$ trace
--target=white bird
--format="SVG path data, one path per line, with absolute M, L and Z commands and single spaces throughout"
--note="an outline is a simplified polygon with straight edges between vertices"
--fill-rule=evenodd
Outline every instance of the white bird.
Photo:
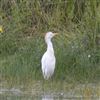
M 47 32 L 45 36 L 45 41 L 47 45 L 47 49 L 43 56 L 41 60 L 42 70 L 43 75 L 44 79 L 48 80 L 50 77 L 51 79 L 51 77 L 53 74 L 55 69 L 56 59 L 54 53 L 53 45 L 51 41 L 52 37 L 55 37 L 53 36 L 57 35 L 57 33 Z

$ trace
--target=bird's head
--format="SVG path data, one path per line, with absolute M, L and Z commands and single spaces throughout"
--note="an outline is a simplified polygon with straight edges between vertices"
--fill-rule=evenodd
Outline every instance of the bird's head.
M 48 39 L 50 39 L 59 33 L 47 32 L 45 36 L 46 41 Z

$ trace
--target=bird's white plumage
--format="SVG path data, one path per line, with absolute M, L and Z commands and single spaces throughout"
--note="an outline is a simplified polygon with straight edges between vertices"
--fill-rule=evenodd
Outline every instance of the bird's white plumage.
M 53 46 L 51 40 L 51 39 L 55 34 L 51 32 L 48 32 L 47 34 L 46 32 L 45 41 L 47 45 L 47 50 L 44 54 L 41 60 L 42 70 L 42 72 L 45 80 L 46 78 L 47 80 L 53 75 L 55 68 L 56 59 L 55 58 Z

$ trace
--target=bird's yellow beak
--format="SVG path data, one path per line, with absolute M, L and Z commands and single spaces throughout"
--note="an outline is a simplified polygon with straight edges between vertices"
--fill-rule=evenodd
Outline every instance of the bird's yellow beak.
M 54 35 L 58 35 L 58 33 L 54 33 Z
M 3 29 L 1 25 L 0 28 L 0 32 L 3 32 Z

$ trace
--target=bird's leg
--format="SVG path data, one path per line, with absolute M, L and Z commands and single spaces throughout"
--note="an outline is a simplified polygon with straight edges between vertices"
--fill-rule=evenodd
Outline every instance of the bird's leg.
M 44 93 L 45 89 L 44 91 L 45 80 L 43 78 L 42 83 L 42 89 L 43 95 Z
M 51 77 L 51 86 L 50 87 L 52 91 L 53 88 L 53 77 Z

